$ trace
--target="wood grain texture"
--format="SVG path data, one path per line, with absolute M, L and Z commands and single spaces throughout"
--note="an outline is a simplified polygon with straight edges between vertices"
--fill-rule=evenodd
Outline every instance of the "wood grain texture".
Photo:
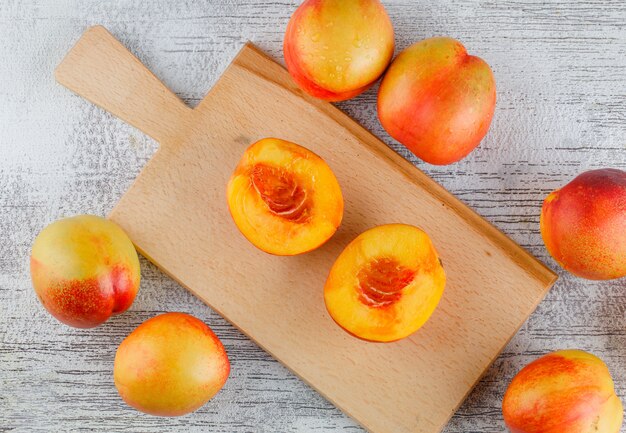
M 194 110 L 182 111 L 180 104 L 103 26 L 89 28 L 55 71 L 58 82 L 144 130 L 149 135 L 162 138 L 160 148 L 109 216 L 125 230 L 143 255 L 217 311 L 319 392 L 374 433 L 439 432 L 493 360 L 543 298 L 556 276 L 512 241 L 332 105 L 303 95 L 283 68 L 249 44 L 244 46 L 207 95 Z M 373 344 L 354 339 L 338 328 L 325 312 L 321 292 L 331 265 L 348 242 L 370 227 L 399 222 L 422 227 L 432 238 L 446 267 L 447 283 L 445 295 L 433 318 L 419 332 L 399 343 Z M 239 234 L 231 220 L 224 197 L 226 185 L 243 152 L 252 143 L 266 137 L 278 137 L 307 146 L 330 164 L 342 187 L 346 207 L 342 224 L 334 238 L 316 251 L 296 257 L 277 257 L 260 252 Z
M 53 69 L 87 26 L 102 22 L 184 101 L 193 106 L 203 97 L 244 42 L 250 38 L 276 59 L 281 59 L 282 32 L 297 1 L 200 1 L 168 2 L 6 0 L 0 3 L 0 93 L 4 98 L 0 111 L 0 400 L 0 431 L 264 432 L 361 431 L 359 427 L 196 299 L 146 261 L 141 262 L 144 278 L 140 294 L 131 311 L 92 331 L 73 330 L 57 323 L 42 310 L 32 292 L 28 272 L 28 255 L 34 235 L 47 223 L 62 216 L 84 212 L 107 215 L 155 150 L 157 144 L 131 127 L 74 96 L 53 82 Z M 477 151 L 461 163 L 446 167 L 432 167 L 412 159 L 406 150 L 385 135 L 375 116 L 375 89 L 339 106 L 527 249 L 557 269 L 546 253 L 537 230 L 542 197 L 584 169 L 610 166 L 625 169 L 626 72 L 625 3 L 612 1 L 462 0 L 456 2 L 387 0 L 385 4 L 395 25 L 399 50 L 426 36 L 447 34 L 458 38 L 492 65 L 498 82 L 498 105 L 492 129 Z M 568 347 L 587 349 L 603 357 L 613 372 L 619 396 L 626 397 L 626 318 L 624 281 L 597 283 L 583 281 L 560 272 L 562 278 L 499 358 L 445 429 L 446 433 L 475 432 L 495 433 L 504 431 L 499 405 L 507 383 L 524 364 L 547 351 Z M 215 401 L 190 418 L 166 419 L 144 416 L 126 408 L 117 395 L 110 376 L 115 347 L 137 324 L 159 312 L 176 310 L 192 313 L 211 325 L 226 344 L 233 364 L 233 376 Z

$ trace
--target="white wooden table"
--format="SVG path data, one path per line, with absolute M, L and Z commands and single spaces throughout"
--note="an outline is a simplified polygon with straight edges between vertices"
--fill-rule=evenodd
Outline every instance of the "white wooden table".
M 275 432 L 362 431 L 359 427 L 190 294 L 142 259 L 142 288 L 131 310 L 92 330 L 76 330 L 60 324 L 43 310 L 31 289 L 28 259 L 32 240 L 45 225 L 61 217 L 82 213 L 106 215 L 156 149 L 155 142 L 54 83 L 52 70 L 88 25 L 103 24 L 191 106 L 201 99 L 244 42 L 249 39 L 282 62 L 282 34 L 298 0 L 133 1 L 59 0 L 0 0 L 0 432 L 77 431 L 118 432 Z M 626 2 L 615 0 L 385 0 L 386 7 L 394 23 L 398 50 L 431 35 L 448 35 L 462 40 L 470 52 L 481 56 L 493 67 L 498 85 L 498 104 L 492 129 L 480 148 L 462 162 L 445 168 L 420 163 L 384 133 L 375 115 L 375 89 L 339 106 L 554 269 L 539 234 L 539 211 L 544 196 L 586 169 L 602 167 L 626 168 Z M 626 280 L 598 283 L 576 279 L 559 270 L 561 279 L 448 425 L 446 432 L 503 432 L 500 402 L 509 380 L 522 366 L 543 353 L 562 348 L 581 348 L 603 357 L 613 373 L 619 396 L 626 398 Z M 228 384 L 213 401 L 191 416 L 170 419 L 147 416 L 128 408 L 119 397 L 112 382 L 113 357 L 118 344 L 133 328 L 156 313 L 181 310 L 201 318 L 215 330 L 227 348 L 233 367 Z

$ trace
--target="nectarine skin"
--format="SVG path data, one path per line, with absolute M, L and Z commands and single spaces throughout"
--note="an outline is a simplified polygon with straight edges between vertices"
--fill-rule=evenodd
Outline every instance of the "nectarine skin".
M 577 350 L 567 350 L 552 353 L 536 360 L 525 367 L 516 375 L 505 394 L 503 402 L 503 412 L 505 423 L 512 433 L 619 433 L 623 417 L 622 403 L 615 393 L 614 385 L 607 367 L 600 359 L 588 353 Z
M 437 165 L 445 165 L 461 160 L 477 147 L 489 129 L 495 108 L 496 98 L 496 88 L 494 76 L 489 66 L 482 59 L 468 54 L 464 46 L 454 39 L 441 37 L 423 40 L 402 51 L 392 63 L 381 83 L 378 96 L 378 115 L 382 125 L 389 134 L 426 162 Z
M 227 202 L 232 217 L 240 232 L 256 247 L 271 254 L 286 256 L 301 254 L 313 250 L 324 243 L 335 233 L 341 222 L 343 215 L 343 198 L 339 184 L 331 169 L 322 158 L 309 150 L 294 143 L 275 138 L 265 138 L 251 145 L 244 153 L 227 186 Z
M 615 169 L 602 169 L 584 172 L 564 187 L 551 193 L 543 203 L 540 222 L 541 232 L 548 251 L 563 268 L 580 277 L 595 280 L 607 280 L 626 276 L 626 172 Z
M 289 71 L 295 82 L 310 95 L 329 101 L 339 101 L 351 98 L 368 89 L 382 74 L 391 60 L 394 50 L 394 33 L 392 24 L 382 4 L 377 0 L 307 0 L 296 10 L 288 24 L 284 40 L 284 56 Z
M 324 288 L 325 305 L 332 319 L 351 335 L 367 341 L 378 342 L 390 342 L 400 340 L 415 332 L 430 318 L 443 294 L 446 276 L 438 256 L 427 234 L 417 227 L 403 224 L 390 224 L 373 228 L 361 234 L 345 248 L 333 265 Z
M 156 416 L 180 416 L 197 410 L 213 397 L 224 385 L 229 375 L 230 365 L 226 352 L 221 342 L 208 326 L 195 317 L 182 313 L 166 313 L 148 320 L 135 329 L 120 345 L 116 354 L 114 366 L 114 382 L 121 396 L 126 403 L 139 410 Z
M 45 308 L 58 320 L 73 327 L 86 328 L 98 326 L 107 320 L 110 316 L 127 310 L 133 302 L 138 291 L 140 282 L 140 270 L 138 257 L 132 242 L 119 226 L 112 222 L 96 216 L 84 215 L 57 221 L 44 228 L 37 237 L 33 245 L 30 263 L 33 286 L 38 297 Z

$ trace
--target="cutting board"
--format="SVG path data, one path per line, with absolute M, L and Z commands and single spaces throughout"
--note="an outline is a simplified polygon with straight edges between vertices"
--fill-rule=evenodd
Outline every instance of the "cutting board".
M 125 230 L 143 255 L 213 308 L 302 379 L 370 431 L 376 433 L 439 432 L 495 358 L 536 307 L 556 278 L 555 274 L 444 189 L 331 104 L 311 98 L 298 89 L 284 69 L 251 44 L 246 44 L 196 109 L 189 108 L 170 91 L 103 27 L 89 28 L 56 70 L 56 78 L 61 84 L 141 130 L 159 142 L 161 146 L 109 216 Z M 390 344 L 368 343 L 352 337 L 335 325 L 323 306 L 323 286 L 329 270 L 342 249 L 358 234 L 376 225 L 399 222 L 421 226 L 431 237 L 442 258 L 448 279 L 443 299 L 428 324 L 409 338 Z M 238 231 L 230 217 L 225 200 L 226 183 L 246 147 L 264 137 L 277 137 L 301 144 L 323 157 L 334 171 L 345 195 L 345 214 L 341 228 L 327 244 L 309 254 L 293 257 L 273 257 L 253 247 Z

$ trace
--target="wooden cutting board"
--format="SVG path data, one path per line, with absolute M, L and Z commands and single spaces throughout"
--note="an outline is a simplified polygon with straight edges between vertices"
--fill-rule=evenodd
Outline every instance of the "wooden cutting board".
M 545 295 L 557 276 L 490 224 L 334 106 L 307 96 L 293 83 L 287 71 L 250 44 L 246 44 L 203 101 L 194 109 L 187 107 L 101 26 L 88 29 L 56 70 L 57 81 L 159 141 L 160 148 L 109 216 L 125 229 L 141 253 L 218 312 L 333 403 L 374 433 L 439 432 L 478 380 Z M 334 324 L 324 308 L 323 286 L 330 267 L 343 248 L 361 232 L 376 225 L 398 222 L 420 226 L 429 233 L 443 260 L 449 281 L 441 303 L 429 322 L 413 336 L 399 342 L 387 344 L 369 343 L 353 338 Z M 228 212 L 225 196 L 226 183 L 246 147 L 263 137 L 279 137 L 308 147 L 329 162 L 341 185 L 345 200 L 345 216 L 340 230 L 326 245 L 311 253 L 295 257 L 275 257 L 257 250 L 238 232 Z

